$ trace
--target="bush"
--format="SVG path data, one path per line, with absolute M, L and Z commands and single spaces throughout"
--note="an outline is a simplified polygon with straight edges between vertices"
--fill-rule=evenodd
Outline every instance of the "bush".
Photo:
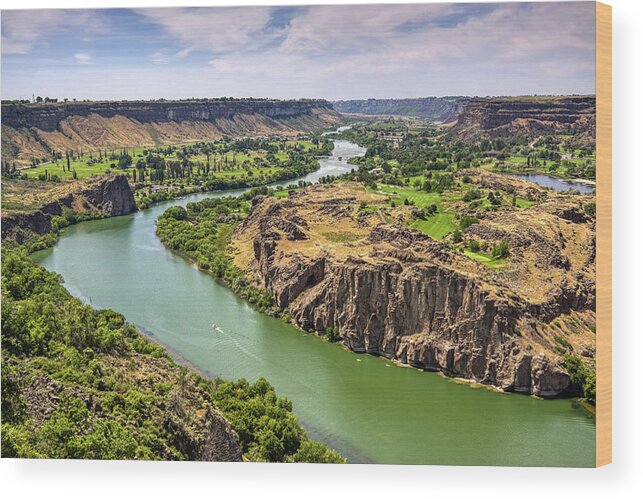
M 497 258 L 507 258 L 509 255 L 509 247 L 507 243 L 505 242 L 501 242 L 493 246 L 492 255 Z
M 459 224 L 461 229 L 464 230 L 474 224 L 476 224 L 480 222 L 477 218 L 464 215 L 460 220 Z
M 340 341 L 341 337 L 338 330 L 335 328 L 328 326 L 325 331 L 325 336 L 327 340 L 331 342 L 335 342 Z
M 187 213 L 186 209 L 181 206 L 174 206 L 167 209 L 160 217 L 167 218 L 171 218 L 175 220 L 187 220 Z
M 463 198 L 462 198 L 464 202 L 470 202 L 481 198 L 482 194 L 479 190 L 474 188 L 475 189 L 471 189 L 464 194 Z
M 594 405 L 596 400 L 596 379 L 595 368 L 585 365 L 579 357 L 571 354 L 568 354 L 563 357 L 563 364 L 569 375 L 572 386 L 582 392 L 582 394 L 586 401 Z

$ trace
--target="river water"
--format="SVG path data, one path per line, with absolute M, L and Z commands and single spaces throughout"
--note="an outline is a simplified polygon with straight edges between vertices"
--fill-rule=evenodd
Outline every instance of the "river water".
M 66 289 L 95 307 L 117 310 L 202 371 L 227 379 L 245 378 L 252 382 L 263 375 L 280 394 L 292 400 L 294 411 L 312 437 L 325 442 L 345 455 L 352 462 L 549 466 L 593 466 L 595 453 L 595 420 L 570 400 L 541 400 L 523 395 L 499 393 L 489 389 L 461 384 L 432 373 L 397 366 L 384 359 L 366 355 L 358 355 L 256 311 L 220 283 L 164 248 L 155 234 L 155 219 L 169 207 L 228 193 L 202 193 L 158 204 L 147 210 L 125 216 L 86 222 L 67 228 L 56 246 L 33 255 L 36 262 L 64 276 Z M 310 181 L 351 170 L 345 158 L 365 152 L 358 145 L 338 140 L 331 158 L 320 159 L 321 168 L 304 179 Z M 215 322 L 221 331 L 211 329 Z
M 550 188 L 557 191 L 577 190 L 582 194 L 591 194 L 595 188 L 595 184 L 563 179 L 543 174 L 535 173 L 527 173 L 523 174 L 505 174 L 508 175 L 532 182 L 536 183 L 544 187 Z

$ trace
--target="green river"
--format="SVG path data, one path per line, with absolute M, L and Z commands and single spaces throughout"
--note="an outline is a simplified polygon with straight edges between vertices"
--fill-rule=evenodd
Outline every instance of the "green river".
M 382 358 L 355 354 L 274 318 L 258 313 L 223 285 L 164 248 L 155 235 L 155 219 L 170 206 L 231 193 L 201 193 L 156 205 L 147 210 L 125 216 L 81 223 L 65 230 L 57 246 L 33 255 L 39 264 L 62 275 L 69 292 L 98 308 L 110 308 L 121 313 L 195 367 L 207 373 L 229 379 L 265 377 L 281 395 L 292 399 L 294 410 L 311 436 L 329 444 L 355 463 L 444 464 L 548 466 L 593 466 L 595 458 L 595 419 L 571 400 L 544 400 L 456 383 L 437 374 L 397 366 Z M 345 158 L 364 153 L 357 145 L 338 140 L 332 157 L 320 160 L 321 169 L 305 178 L 310 181 L 329 174 L 334 175 L 350 169 Z

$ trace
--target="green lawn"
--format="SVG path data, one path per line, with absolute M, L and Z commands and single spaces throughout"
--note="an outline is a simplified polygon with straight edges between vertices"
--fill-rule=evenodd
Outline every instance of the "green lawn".
M 480 252 L 473 252 L 465 248 L 464 254 L 473 259 L 485 265 L 490 268 L 500 268 L 507 264 L 505 259 L 499 259 L 490 255 Z
M 516 200 L 516 206 L 520 208 L 527 208 L 532 206 L 536 203 L 523 198 L 517 197 Z
M 308 151 L 311 149 L 316 147 L 311 141 L 307 140 L 295 140 L 291 141 L 288 141 L 287 144 L 292 146 L 297 145 L 303 148 L 304 151 Z
M 393 195 L 395 203 L 399 204 L 403 203 L 405 198 L 417 205 L 417 206 L 426 207 L 432 204 L 436 204 L 439 209 L 442 196 L 438 193 L 428 193 L 423 191 L 419 191 L 411 187 L 404 187 L 379 184 L 376 192 Z
M 449 213 L 440 213 L 425 220 L 416 220 L 408 226 L 424 233 L 437 240 L 443 239 L 444 237 L 457 229 L 457 227 L 454 223 L 455 214 Z
M 93 175 L 104 175 L 106 170 L 111 169 L 109 165 L 117 161 L 105 161 L 88 166 L 84 160 L 74 160 L 70 161 L 70 166 L 72 171 L 67 171 L 66 159 L 62 159 L 55 163 L 51 163 L 39 165 L 37 167 L 21 170 L 21 173 L 27 174 L 29 178 L 37 179 L 39 175 L 43 175 L 47 172 L 52 176 L 57 175 L 61 180 L 73 179 L 73 171 L 76 170 L 77 176 L 79 178 L 87 177 Z

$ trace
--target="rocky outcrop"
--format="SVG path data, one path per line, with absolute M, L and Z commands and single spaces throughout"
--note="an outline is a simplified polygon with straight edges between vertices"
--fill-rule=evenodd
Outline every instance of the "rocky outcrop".
M 577 141 L 584 140 L 593 143 L 595 134 L 595 123 L 596 101 L 594 96 L 571 96 L 567 97 L 520 97 L 473 99 L 467 102 L 454 127 L 450 130 L 449 135 L 455 139 L 469 141 L 484 139 L 492 139 L 522 136 L 535 136 L 554 133 L 574 134 Z
M 5 216 L 4 214 L 1 219 L 1 231 L 2 241 L 9 240 L 13 240 L 19 243 L 23 242 L 33 234 L 43 234 L 51 231 L 51 216 L 39 210 L 31 213 L 18 213 Z
M 185 101 L 140 101 L 27 104 L 2 102 L 2 160 L 15 160 L 19 163 L 30 163 L 33 159 L 44 161 L 49 159 L 52 151 L 84 151 L 165 144 L 217 139 L 224 135 L 245 136 L 278 135 L 293 135 L 327 127 L 337 123 L 340 119 L 328 102 L 321 100 L 302 100 L 284 101 L 265 99 L 205 99 Z
M 97 212 L 107 216 L 116 216 L 126 214 L 137 210 L 135 200 L 127 179 L 123 174 L 104 177 L 97 181 L 70 183 L 71 189 L 55 199 L 44 204 L 38 209 L 28 213 L 3 213 L 1 227 L 2 240 L 11 240 L 21 243 L 34 235 L 43 234 L 51 230 L 51 216 L 60 216 L 66 208 L 79 212 Z
M 124 175 L 116 175 L 114 177 L 102 180 L 81 194 L 93 208 L 97 209 L 110 216 L 116 216 L 126 214 L 136 210 L 136 206 L 133 194 L 127 179 Z
M 198 387 L 188 383 L 181 392 L 175 391 L 163 399 L 153 392 L 155 384 L 137 383 L 137 389 L 146 392 L 151 418 L 157 421 L 161 438 L 167 444 L 159 452 L 164 460 L 182 459 L 193 461 L 216 461 L 239 462 L 243 460 L 241 444 L 237 435 L 221 413 Z M 81 384 L 67 386 L 32 368 L 26 361 L 21 367 L 24 372 L 20 373 L 21 399 L 25 405 L 25 412 L 36 430 L 46 424 L 64 400 L 70 398 L 81 401 L 91 415 L 93 421 L 118 420 L 101 404 L 100 391 L 97 395 Z M 125 367 L 133 365 L 168 384 L 173 382 L 177 369 L 161 359 L 134 354 L 129 358 L 113 358 L 108 355 L 100 357 L 101 367 L 116 369 L 124 380 L 134 376 L 136 372 Z M 195 405 L 204 407 L 197 411 L 193 410 Z M 99 390 L 106 390 L 106 385 L 99 385 Z M 170 446 L 181 454 L 172 452 Z
M 518 289 L 512 289 L 481 265 L 454 250 L 446 243 L 435 241 L 415 230 L 374 221 L 366 229 L 366 237 L 356 242 L 333 246 L 319 237 L 330 227 L 349 227 L 354 216 L 338 210 L 346 201 L 345 192 L 333 193 L 333 187 L 307 188 L 307 194 L 280 201 L 268 198 L 258 201 L 235 235 L 236 244 L 243 254 L 245 241 L 252 241 L 252 257 L 245 266 L 257 274 L 266 288 L 273 292 L 276 307 L 289 312 L 295 324 L 304 329 L 324 333 L 329 327 L 337 332 L 346 346 L 354 351 L 380 355 L 423 369 L 434 370 L 492 385 L 504 390 L 551 396 L 562 394 L 570 387 L 569 377 L 552 354 L 554 347 L 538 331 L 537 326 L 571 310 L 593 307 L 596 292 L 590 284 L 585 287 L 568 281 L 551 293 L 548 300 L 534 302 Z M 351 202 L 354 206 L 360 202 L 359 191 Z M 332 220 L 324 220 L 324 213 L 333 213 Z M 360 230 L 355 218 L 355 230 Z

